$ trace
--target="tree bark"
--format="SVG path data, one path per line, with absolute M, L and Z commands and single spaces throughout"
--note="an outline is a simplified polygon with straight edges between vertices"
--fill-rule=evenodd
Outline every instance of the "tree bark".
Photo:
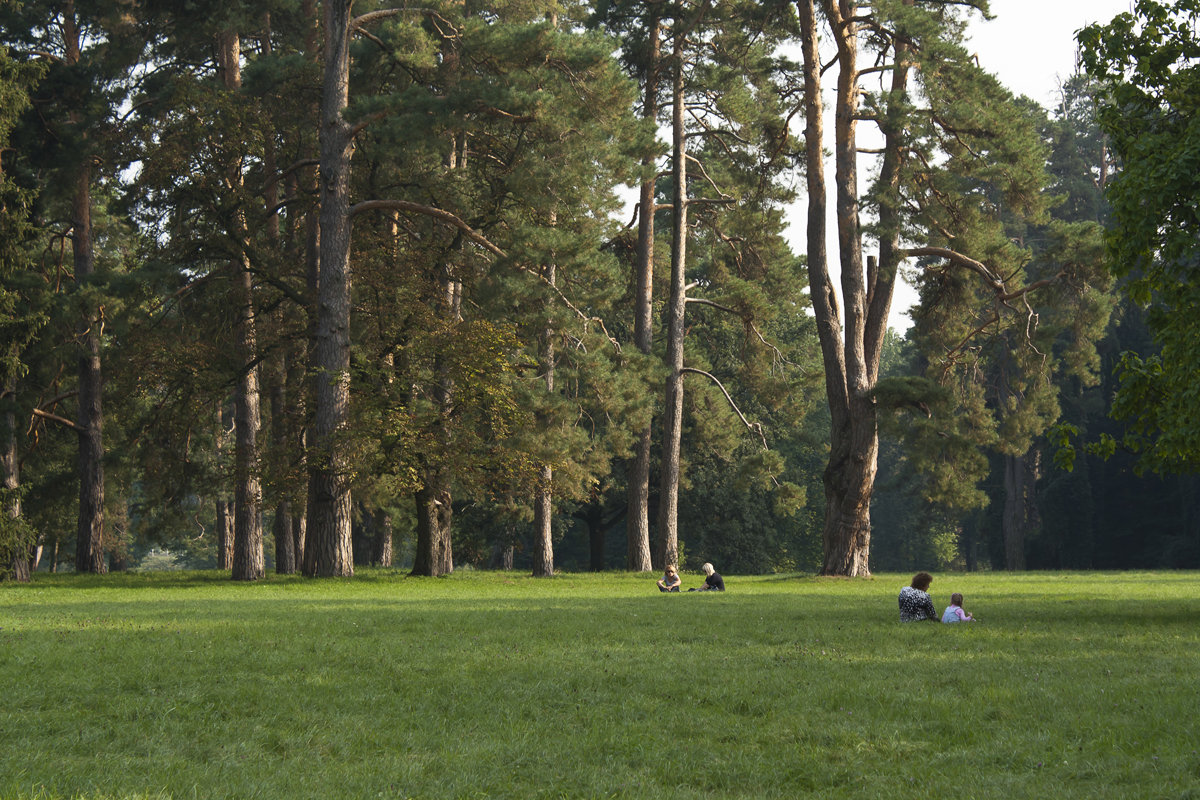
M 452 517 L 451 498 L 449 490 L 436 484 L 442 481 L 436 480 L 434 486 L 423 487 L 415 495 L 417 515 L 417 538 L 412 575 L 436 577 L 453 572 L 453 563 L 451 541 L 451 527 Z
M 497 542 L 493 544 L 488 563 L 489 569 L 498 569 L 506 571 L 511 571 L 514 566 L 514 547 L 510 544 L 506 544 Z
M 666 363 L 669 373 L 666 381 L 662 433 L 661 480 L 656 555 L 659 568 L 678 561 L 678 540 L 677 523 L 683 407 L 683 344 L 686 297 L 685 279 L 688 211 L 684 90 L 684 55 L 686 36 L 682 30 L 676 30 L 673 50 L 672 109 L 672 173 L 674 182 L 671 269 L 671 292 L 666 312 L 667 344 Z
M 864 270 L 858 198 L 856 122 L 859 112 L 857 2 L 821 0 L 837 45 L 838 81 L 834 119 L 835 188 L 841 287 L 845 316 L 843 322 L 828 267 L 825 245 L 826 190 L 823 157 L 824 136 L 820 87 L 821 64 L 817 36 L 816 0 L 798 0 L 804 62 L 808 209 L 808 275 L 826 379 L 826 395 L 831 414 L 830 458 L 823 476 L 826 500 L 823 575 L 869 576 L 870 503 L 876 477 L 878 448 L 877 410 L 874 395 L 900 252 L 894 236 L 896 209 L 886 197 L 880 208 L 880 260 L 868 259 Z M 885 142 L 880 179 L 884 187 L 894 187 L 898 179 L 902 146 L 898 129 L 889 118 L 891 104 L 884 104 L 882 124 Z M 891 90 L 897 97 L 907 91 L 907 44 L 895 48 Z
M 533 577 L 552 577 L 554 573 L 553 538 L 553 469 L 548 465 L 542 465 L 539 471 L 539 480 L 534 507 Z M 555 378 L 554 328 L 548 322 L 539 339 L 539 369 L 547 394 L 553 394 Z M 556 268 L 553 262 L 545 265 L 544 276 L 550 287 L 556 286 Z M 542 428 L 549 424 L 549 418 L 542 418 Z M 551 225 L 555 222 L 552 216 Z
M 97 310 L 89 310 L 78 331 L 78 440 L 79 509 L 76 533 L 76 554 L 75 567 L 77 571 L 102 574 L 108 572 L 104 551 L 104 484 L 102 426 L 102 387 L 100 342 L 102 321 Z M 76 185 L 73 204 L 73 248 L 74 268 L 77 286 L 82 287 L 94 273 L 94 257 L 91 233 L 90 204 L 91 166 L 87 164 L 81 168 Z
M 351 497 L 345 444 L 340 441 L 348 423 L 351 277 L 349 261 L 351 226 L 349 211 L 349 170 L 354 148 L 352 132 L 342 113 L 348 107 L 350 18 L 350 0 L 327 0 L 325 7 L 325 61 L 320 130 L 320 268 L 317 325 L 315 340 L 316 384 L 312 447 L 309 452 L 309 539 L 305 549 L 305 573 L 311 576 L 352 576 Z
M 423 488 L 416 493 L 417 515 L 417 534 L 414 564 L 411 574 L 432 577 L 448 574 L 453 571 L 452 538 L 452 498 L 448 476 L 440 464 L 425 465 Z M 439 413 L 448 417 L 453 407 L 454 385 L 440 356 L 435 361 L 435 372 L 438 376 L 434 391 L 434 399 Z M 447 312 L 453 320 L 461 320 L 461 284 L 453 277 L 451 265 L 445 264 L 441 287 Z M 445 425 L 441 425 L 441 435 L 445 435 Z
M 393 526 L 391 518 L 383 509 L 376 509 L 373 516 L 373 524 L 370 561 L 372 565 L 390 568 L 393 564 Z
M 0 415 L 0 464 L 2 484 L 5 489 L 14 493 L 7 506 L 0 511 L 11 519 L 16 520 L 21 518 L 22 511 L 20 499 L 14 494 L 20 485 L 17 443 L 16 414 L 11 407 L 6 407 Z M 19 582 L 28 582 L 31 578 L 31 561 L 30 554 L 22 545 L 14 548 L 9 566 L 10 579 Z M 10 382 L 4 389 L 3 395 L 12 396 L 14 385 Z
M 232 569 L 234 538 L 234 521 L 233 504 L 225 499 L 217 499 L 216 504 L 217 554 L 217 564 L 219 570 Z
M 259 580 L 265 575 L 261 513 L 262 498 L 258 436 L 261 420 L 256 322 L 253 295 L 253 283 L 247 251 L 248 237 L 245 212 L 239 209 L 234 213 L 229 234 L 240 251 L 230 263 L 233 279 L 235 311 L 234 345 L 240 363 L 239 374 L 234 393 L 235 456 L 234 545 L 231 571 L 233 580 Z M 240 37 L 236 31 L 226 30 L 218 34 L 218 64 L 226 90 L 235 94 L 241 90 L 240 58 Z M 234 195 L 241 191 L 243 181 L 240 157 L 235 163 L 229 165 L 227 179 L 229 189 Z
M 631 571 L 649 571 L 653 568 L 650 544 L 649 482 L 652 439 L 652 426 L 649 421 L 640 433 L 634 456 L 627 468 L 627 568 Z M 656 179 L 652 176 L 643 181 L 640 188 L 635 313 L 635 344 L 641 352 L 648 355 L 653 351 L 653 278 L 654 264 Z M 651 11 L 654 16 L 649 27 L 649 62 L 647 66 L 642 117 L 653 122 L 657 120 L 658 110 L 659 72 L 661 56 L 661 25 L 656 8 Z M 648 155 L 642 167 L 652 170 L 656 164 L 656 158 Z
M 1017 571 L 1026 569 L 1025 545 L 1029 535 L 1040 527 L 1040 517 L 1036 504 L 1036 482 L 1038 478 L 1038 451 L 1033 450 L 1023 455 L 1004 455 L 1005 475 L 1004 481 L 1005 497 L 1002 524 L 1006 569 Z

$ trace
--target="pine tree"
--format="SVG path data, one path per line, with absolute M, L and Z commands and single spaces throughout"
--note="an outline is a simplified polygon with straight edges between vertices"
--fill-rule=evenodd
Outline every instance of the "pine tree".
M 1013 443 L 1028 435 L 1019 429 L 1048 409 L 1042 373 L 1032 367 L 1040 352 L 1024 310 L 1031 291 L 1059 282 L 1086 284 L 1086 271 L 1074 257 L 1058 272 L 1026 278 L 1023 269 L 1029 253 L 1005 231 L 1006 219 L 1020 225 L 1045 223 L 1044 160 L 1036 130 L 1008 92 L 970 60 L 961 44 L 962 12 L 953 4 L 898 0 L 861 8 L 855 3 L 822 2 L 821 9 L 837 46 L 838 88 L 834 112 L 835 180 L 843 320 L 825 258 L 823 135 L 816 3 L 798 3 L 803 30 L 809 206 L 809 278 L 821 339 L 833 428 L 831 456 L 826 472 L 825 574 L 869 574 L 870 506 L 877 466 L 879 413 L 884 409 L 929 406 L 935 395 L 901 385 L 879 385 L 879 364 L 895 282 L 903 260 L 918 258 L 923 297 L 915 321 L 945 344 L 933 377 L 955 389 L 956 410 L 914 420 L 909 430 L 917 445 L 943 453 L 943 468 L 930 475 L 930 495 L 978 503 L 980 494 L 961 478 L 983 463 L 973 448 L 997 435 L 983 396 L 961 380 L 990 348 L 996 364 L 1010 358 L 1011 393 L 1028 395 L 1026 411 L 1007 418 Z M 882 136 L 878 176 L 869 194 L 859 194 L 857 122 L 874 122 Z M 878 256 L 865 256 L 867 236 L 878 244 Z M 872 56 L 872 67 L 859 66 L 863 49 Z M 865 90 L 866 79 L 878 74 L 877 89 Z M 876 221 L 863 224 L 868 211 Z
M 103 386 L 101 370 L 103 325 L 96 248 L 93 236 L 94 190 L 112 164 L 101 157 L 116 141 L 118 107 L 126 88 L 126 79 L 142 48 L 142 39 L 122 3 L 89 3 L 81 7 L 72 1 L 60 4 L 29 3 L 4 7 L 0 30 L 14 53 L 46 60 L 49 68 L 32 100 L 38 115 L 27 118 L 22 155 L 54 175 L 45 185 L 38 201 L 46 207 L 61 207 L 69 219 L 77 307 L 76 332 L 77 413 L 72 426 L 78 435 L 79 508 L 76 529 L 76 570 L 101 573 L 107 571 L 104 547 Z M 37 134 L 31 129 L 39 124 L 45 127 Z
M 4 50 L 0 50 L 0 318 L 5 319 L 0 340 L 0 502 L 0 578 L 26 582 L 36 565 L 34 553 L 35 533 L 22 514 L 19 446 L 17 384 L 29 369 L 22 356 L 24 351 L 47 320 L 29 301 L 22 287 L 24 275 L 31 265 L 31 248 L 36 231 L 30 217 L 32 192 L 19 186 L 6 172 L 3 155 L 7 148 L 10 134 L 20 115 L 29 105 L 29 90 L 38 78 L 40 69 L 15 63 Z

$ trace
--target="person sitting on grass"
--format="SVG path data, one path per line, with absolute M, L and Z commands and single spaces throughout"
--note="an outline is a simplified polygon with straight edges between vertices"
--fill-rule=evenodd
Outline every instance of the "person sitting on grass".
M 899 595 L 899 603 L 900 621 L 904 622 L 919 621 L 937 621 L 938 617 L 931 598 L 927 591 L 932 581 L 932 576 L 925 572 L 920 572 L 912 578 L 911 585 L 903 588 Z
M 689 591 L 725 591 L 725 587 L 723 579 L 715 570 L 712 564 L 707 562 L 703 564 L 702 569 L 706 574 L 705 582 L 698 588 L 689 589 Z
M 678 574 L 677 569 L 674 565 L 668 565 L 665 570 L 664 576 L 656 582 L 661 592 L 680 592 L 681 579 Z
M 974 617 L 962 608 L 963 596 L 960 592 L 951 594 L 951 603 L 946 609 L 942 617 L 942 623 L 948 623 L 968 622 L 975 621 Z

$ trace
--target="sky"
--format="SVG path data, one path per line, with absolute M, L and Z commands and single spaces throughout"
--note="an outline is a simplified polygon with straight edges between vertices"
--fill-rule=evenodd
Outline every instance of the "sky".
M 991 0 L 990 7 L 994 20 L 984 22 L 977 13 L 968 30 L 969 47 L 979 58 L 980 65 L 999 77 L 1002 83 L 1016 94 L 1023 94 L 1052 110 L 1057 101 L 1057 88 L 1061 82 L 1073 73 L 1075 61 L 1075 31 L 1093 22 L 1107 22 L 1120 13 L 1131 10 L 1132 0 Z

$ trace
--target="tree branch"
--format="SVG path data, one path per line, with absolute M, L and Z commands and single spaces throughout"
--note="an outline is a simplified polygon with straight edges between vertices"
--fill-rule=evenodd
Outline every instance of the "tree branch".
M 450 226 L 458 229 L 469 239 L 495 255 L 506 258 L 506 252 L 493 243 L 463 220 L 452 213 L 433 207 L 402 200 L 371 200 L 358 203 L 350 208 L 350 217 L 372 210 L 398 210 L 430 216 Z
M 33 415 L 62 424 L 75 430 L 81 432 L 87 430 L 73 421 L 52 413 L 45 411 L 40 408 L 35 408 L 31 410 Z
M 735 315 L 739 315 L 735 309 L 721 305 L 711 300 L 701 298 L 685 297 L 685 303 L 695 303 L 710 306 L 722 311 Z
M 1006 292 L 1003 282 L 983 263 L 948 248 L 936 247 L 919 247 L 900 251 L 901 257 L 910 257 L 933 256 L 942 258 L 967 268 L 981 275 L 993 290 L 1002 295 Z
M 761 423 L 752 423 L 745 417 L 737 406 L 730 394 L 720 380 L 710 373 L 696 368 L 684 367 L 680 369 L 680 373 L 692 373 L 701 375 L 707 377 L 712 381 L 720 388 L 730 406 L 749 430 L 757 434 L 761 440 L 764 449 L 769 449 L 763 432 Z

